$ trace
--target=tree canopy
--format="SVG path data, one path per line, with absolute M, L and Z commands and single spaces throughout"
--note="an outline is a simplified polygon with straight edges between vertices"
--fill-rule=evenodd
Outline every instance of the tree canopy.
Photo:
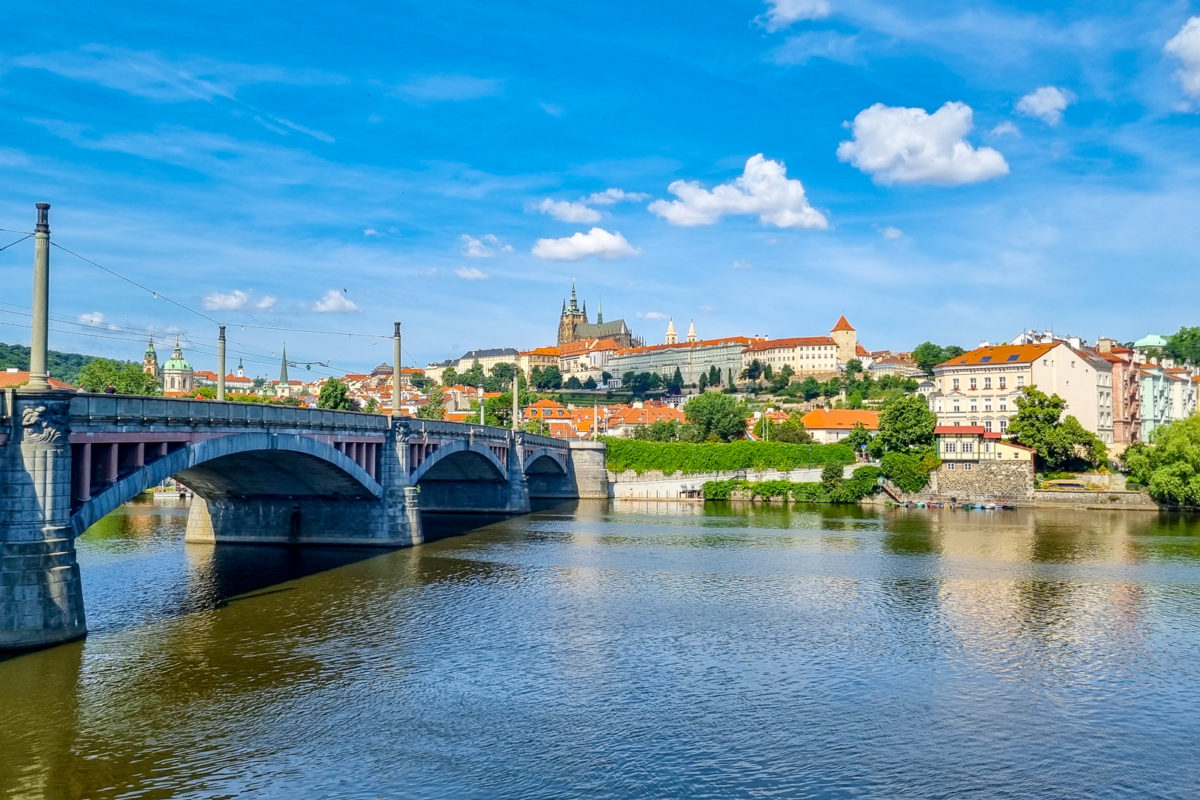
M 1057 394 L 1049 396 L 1033 387 L 1025 387 L 1016 401 L 1018 412 L 1009 423 L 1008 433 L 1016 442 L 1035 449 L 1042 464 L 1051 469 L 1066 467 L 1073 461 L 1084 460 L 1093 465 L 1101 464 L 1107 457 L 1107 448 L 1094 434 L 1084 428 L 1073 415 L 1063 416 L 1067 402 Z
M 1200 327 L 1181 327 L 1178 332 L 1168 337 L 1166 344 L 1162 349 L 1163 354 L 1177 361 L 1191 364 L 1200 365 Z
M 432 420 L 443 420 L 445 415 L 445 408 L 443 395 L 440 389 L 434 388 L 429 393 L 429 402 L 418 409 L 416 414 L 417 418 Z
M 744 407 L 729 395 L 711 392 L 695 396 L 684 406 L 684 412 L 689 422 L 697 426 L 703 440 L 713 439 L 724 441 L 743 438 L 745 434 L 745 423 L 746 415 Z
M 925 398 L 919 395 L 904 395 L 894 399 L 884 406 L 879 418 L 879 430 L 876 441 L 880 447 L 889 451 L 902 451 L 929 446 L 933 442 L 934 430 L 937 424 L 937 416 L 929 409 Z
M 1158 501 L 1175 505 L 1200 506 L 1200 417 L 1192 416 L 1155 429 L 1150 444 L 1135 443 L 1125 454 L 1125 461 L 1133 477 L 1142 482 L 1148 489 L 1152 497 Z
M 961 347 L 954 345 L 943 347 L 932 342 L 926 341 L 917 346 L 912 352 L 912 356 L 916 364 L 925 372 L 931 373 L 934 366 L 966 352 Z
M 103 392 L 110 382 L 119 394 L 146 396 L 156 396 L 161 394 L 161 388 L 156 378 L 142 370 L 141 365 L 101 358 L 94 358 L 82 367 L 78 377 L 80 387 L 89 392 Z
M 348 396 L 348 386 L 338 378 L 330 378 L 321 389 L 318 399 L 318 408 L 336 410 L 357 410 L 357 403 Z

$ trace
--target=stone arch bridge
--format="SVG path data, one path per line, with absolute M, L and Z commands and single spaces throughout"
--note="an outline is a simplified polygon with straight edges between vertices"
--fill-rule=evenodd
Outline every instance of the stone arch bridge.
M 405 546 L 422 542 L 420 511 L 527 513 L 532 498 L 607 497 L 603 443 L 564 441 L 480 425 L 389 418 L 381 415 L 226 402 L 61 393 L 27 394 L 10 391 L 0 395 L 0 649 L 45 645 L 82 636 L 86 632 L 74 538 L 112 510 L 172 476 L 195 491 L 186 529 L 188 541 Z

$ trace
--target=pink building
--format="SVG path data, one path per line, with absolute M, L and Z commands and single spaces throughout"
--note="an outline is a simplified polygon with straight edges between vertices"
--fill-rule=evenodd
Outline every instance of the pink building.
M 1137 364 L 1136 354 L 1131 350 L 1118 344 L 1112 339 L 1100 338 L 1093 352 L 1112 364 L 1112 394 L 1113 440 L 1114 444 L 1126 444 L 1141 440 L 1141 374 Z

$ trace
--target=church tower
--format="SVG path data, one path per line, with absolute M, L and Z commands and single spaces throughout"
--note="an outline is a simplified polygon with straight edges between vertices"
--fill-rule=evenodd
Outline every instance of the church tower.
M 698 341 L 698 337 L 695 328 L 693 319 L 690 322 L 686 340 L 690 343 L 694 343 Z
M 150 375 L 155 378 L 159 378 L 159 364 L 157 355 L 152 338 L 151 338 L 144 356 L 143 365 L 143 372 Z
M 677 344 L 678 339 L 676 330 L 673 323 L 673 317 L 669 322 L 665 338 L 665 344 L 670 345 Z
M 576 330 L 579 325 L 588 323 L 586 309 L 581 309 L 578 303 L 575 284 L 573 279 L 569 306 L 565 300 L 560 320 L 558 334 L 558 344 L 560 348 L 569 343 L 577 340 Z

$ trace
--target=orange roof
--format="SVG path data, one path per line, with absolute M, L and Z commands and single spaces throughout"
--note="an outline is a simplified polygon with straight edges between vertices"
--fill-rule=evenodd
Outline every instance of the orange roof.
M 0 388 L 9 388 L 18 387 L 29 381 L 30 371 L 18 371 L 14 372 L 0 371 Z M 77 387 L 68 384 L 60 380 L 51 377 L 47 379 L 52 389 L 59 389 L 76 391 Z
M 856 355 L 861 356 L 871 356 L 870 352 L 866 350 L 864 346 L 860 342 L 856 346 Z
M 816 409 L 806 414 L 801 420 L 806 430 L 820 429 L 825 430 L 851 430 L 858 424 L 862 424 L 867 430 L 877 430 L 879 426 L 879 413 L 874 411 L 850 409 Z
M 621 350 L 620 346 L 611 338 L 603 339 L 590 339 L 580 340 L 568 343 L 560 349 L 560 355 L 564 357 L 596 351 L 608 351 Z
M 998 365 L 1017 363 L 1029 363 L 1041 357 L 1059 345 L 1058 341 L 1048 343 L 981 347 L 946 361 L 937 367 L 950 366 L 979 365 L 983 364 Z
M 835 345 L 834 340 L 830 337 L 795 337 L 782 339 L 766 340 L 758 340 L 748 346 L 747 350 L 753 352 L 784 348 Z
M 522 356 L 538 355 L 558 357 L 560 354 L 560 350 L 558 347 L 546 346 L 532 349 L 533 350 L 520 351 Z
M 364 380 L 370 376 L 366 374 L 346 374 L 344 377 L 345 380 Z
M 547 398 L 543 398 L 532 404 L 526 407 L 529 408 L 564 408 L 563 405 L 553 400 Z
M 649 424 L 662 420 L 672 420 L 683 421 L 687 418 L 683 412 L 667 407 L 645 407 L 641 408 L 624 408 L 616 410 L 609 416 L 610 425 L 630 425 Z
M 844 315 L 842 315 L 830 332 L 847 331 L 853 331 L 855 330 L 849 323 Z
M 618 355 L 629 355 L 649 353 L 675 348 L 690 348 L 711 347 L 730 344 L 740 344 L 744 346 L 762 340 L 741 336 L 732 336 L 718 339 L 702 340 L 694 342 L 681 342 L 673 344 L 652 345 L 618 350 Z
M 207 370 L 194 370 L 194 377 L 200 377 L 206 379 L 215 381 L 217 378 L 217 373 Z

